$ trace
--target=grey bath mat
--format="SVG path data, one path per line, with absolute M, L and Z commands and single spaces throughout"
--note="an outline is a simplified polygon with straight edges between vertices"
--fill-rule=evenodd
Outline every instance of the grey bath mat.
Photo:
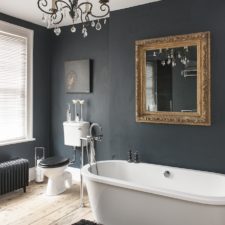
M 97 223 L 85 220 L 80 220 L 80 221 L 72 225 L 100 225 L 102 224 L 97 224 Z

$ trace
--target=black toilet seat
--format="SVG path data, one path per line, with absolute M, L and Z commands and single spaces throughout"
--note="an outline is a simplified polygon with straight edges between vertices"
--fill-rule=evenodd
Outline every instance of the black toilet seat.
M 67 158 L 62 157 L 58 156 L 54 156 L 56 157 L 50 157 L 42 160 L 39 164 L 40 167 L 45 168 L 55 168 L 67 165 L 68 163 L 69 165 L 69 159 Z

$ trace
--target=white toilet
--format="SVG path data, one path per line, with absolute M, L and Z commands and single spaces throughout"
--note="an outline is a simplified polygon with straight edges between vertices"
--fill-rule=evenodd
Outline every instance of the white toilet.
M 63 193 L 66 189 L 71 187 L 72 183 L 72 176 L 70 172 L 65 171 L 68 166 L 70 162 L 68 158 L 61 157 L 55 156 L 57 157 L 50 157 L 45 159 L 40 162 L 38 166 L 41 167 L 45 176 L 48 177 L 48 181 L 46 193 L 48 195 L 57 195 Z
M 43 169 L 42 170 L 44 174 L 44 175 L 48 177 L 48 181 L 46 194 L 49 195 L 57 195 L 63 193 L 66 189 L 71 187 L 72 183 L 72 174 L 66 170 L 70 162 L 71 161 L 67 158 L 56 156 L 55 157 L 51 157 L 44 159 L 40 162 L 38 166 Z M 81 140 L 79 139 L 87 137 L 89 130 L 90 125 L 89 122 L 81 121 L 83 122 L 76 122 L 70 121 L 72 122 L 65 122 L 63 123 L 64 131 L 64 144 L 70 146 L 76 147 L 80 147 L 81 145 Z

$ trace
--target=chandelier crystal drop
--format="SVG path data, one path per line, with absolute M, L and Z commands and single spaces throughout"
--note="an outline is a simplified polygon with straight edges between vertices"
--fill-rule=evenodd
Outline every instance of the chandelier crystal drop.
M 84 38 L 88 36 L 88 32 L 87 27 L 91 27 L 96 29 L 98 31 L 102 29 L 102 24 L 99 20 L 104 19 L 103 25 L 107 23 L 107 19 L 110 15 L 110 11 L 109 0 L 99 0 L 99 8 L 98 12 L 101 14 L 95 14 L 96 10 L 93 4 L 88 0 L 79 2 L 79 0 L 37 0 L 37 4 L 39 9 L 43 12 L 41 20 L 46 24 L 47 28 L 54 28 L 54 32 L 58 37 L 61 33 L 61 29 L 60 27 L 65 19 L 69 16 L 72 22 L 72 27 L 70 27 L 70 31 L 75 34 L 76 30 L 75 24 L 79 23 L 83 24 L 82 34 Z
M 61 28 L 57 27 L 54 29 L 54 32 L 58 37 L 61 33 Z
M 100 31 L 102 27 L 102 26 L 99 20 L 98 19 L 98 23 L 97 21 L 95 28 L 96 28 L 96 30 Z
M 74 25 L 71 27 L 71 32 L 74 33 L 76 32 L 76 29 Z

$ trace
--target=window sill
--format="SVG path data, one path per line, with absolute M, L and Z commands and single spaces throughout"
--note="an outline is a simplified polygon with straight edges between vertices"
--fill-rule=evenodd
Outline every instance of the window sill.
M 31 142 L 37 140 L 34 138 L 26 138 L 28 139 L 23 139 L 19 140 L 9 141 L 0 143 L 0 146 L 4 146 L 18 144 L 22 143 Z

